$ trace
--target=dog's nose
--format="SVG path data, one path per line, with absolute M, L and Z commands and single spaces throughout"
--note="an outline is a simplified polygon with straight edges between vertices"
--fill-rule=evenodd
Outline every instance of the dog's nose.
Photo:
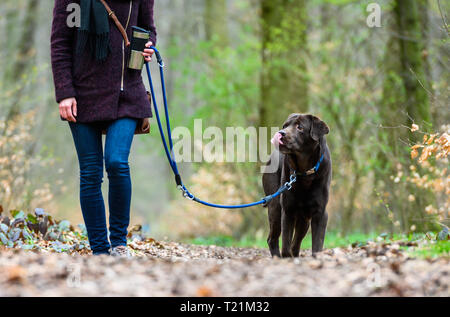
M 287 133 L 283 130 L 281 130 L 277 133 L 281 134 L 281 135 L 283 138 L 286 134 Z

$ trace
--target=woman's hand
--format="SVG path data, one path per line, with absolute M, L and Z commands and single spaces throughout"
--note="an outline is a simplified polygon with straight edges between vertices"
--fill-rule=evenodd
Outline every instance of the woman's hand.
M 76 100 L 73 96 L 72 98 L 68 98 L 61 101 L 59 105 L 60 116 L 67 120 L 72 122 L 76 122 L 75 116 L 76 118 L 77 114 L 77 102 Z
M 143 55 L 146 62 L 151 62 L 152 58 L 153 53 L 154 55 L 154 50 L 149 48 L 154 44 L 150 41 L 144 46 L 148 47 L 144 50 Z

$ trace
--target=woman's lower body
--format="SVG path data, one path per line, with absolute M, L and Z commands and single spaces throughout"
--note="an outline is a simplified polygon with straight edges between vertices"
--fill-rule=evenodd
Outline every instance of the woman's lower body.
M 109 123 L 69 123 L 77 152 L 80 171 L 80 204 L 88 235 L 90 246 L 94 254 L 108 254 L 110 249 L 120 246 L 127 246 L 126 237 L 129 224 L 132 187 L 128 159 L 138 119 L 128 118 L 121 118 Z M 103 181 L 103 162 L 104 160 L 109 182 L 108 202 L 109 206 L 109 241 L 106 220 L 105 206 L 101 189 L 101 185 Z M 102 128 L 106 128 L 105 152 L 103 156 L 102 133 Z

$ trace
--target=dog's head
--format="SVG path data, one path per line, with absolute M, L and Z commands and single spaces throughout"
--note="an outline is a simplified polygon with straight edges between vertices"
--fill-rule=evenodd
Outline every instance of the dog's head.
M 276 133 L 271 142 L 284 154 L 288 154 L 298 152 L 307 152 L 314 149 L 318 145 L 320 138 L 329 133 L 329 128 L 322 120 L 315 116 L 307 114 L 308 115 L 294 113 L 289 116 L 283 125 L 283 129 Z

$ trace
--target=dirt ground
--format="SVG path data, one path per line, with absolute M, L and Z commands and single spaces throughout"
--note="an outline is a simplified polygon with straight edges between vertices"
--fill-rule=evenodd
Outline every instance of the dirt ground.
M 0 249 L 0 296 L 449 296 L 450 272 L 449 259 L 424 260 L 410 258 L 403 253 L 400 245 L 373 244 L 357 248 L 339 248 L 326 250 L 315 258 L 307 251 L 303 251 L 299 259 L 272 259 L 267 250 L 252 248 L 228 248 L 213 246 L 199 246 L 155 241 L 151 243 L 134 242 L 129 246 L 136 255 L 130 259 L 101 256 L 61 254 L 4 249 Z

